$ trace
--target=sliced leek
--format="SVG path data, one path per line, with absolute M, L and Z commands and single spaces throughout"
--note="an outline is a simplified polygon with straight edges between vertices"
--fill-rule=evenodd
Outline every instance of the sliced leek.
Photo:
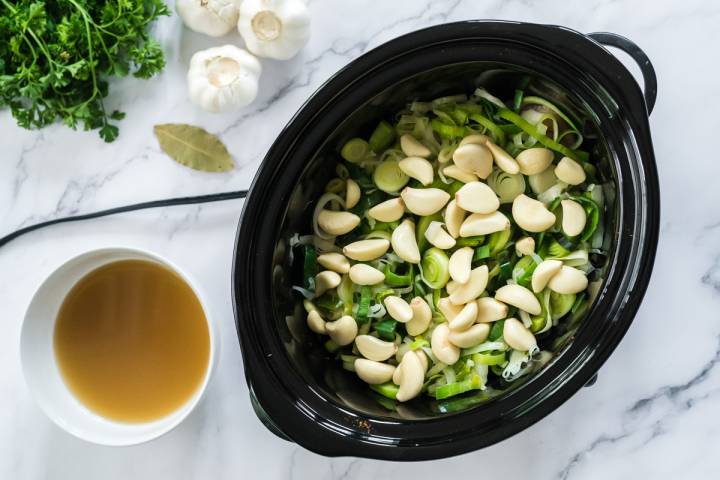
M 525 77 L 512 98 L 500 100 L 481 87 L 472 96 L 452 95 L 426 102 L 413 102 L 391 121 L 380 121 L 369 137 L 352 137 L 339 147 L 339 164 L 316 182 L 325 191 L 309 209 L 313 216 L 312 235 L 295 235 L 290 239 L 288 260 L 297 262 L 298 281 L 290 289 L 304 305 L 297 311 L 321 320 L 333 339 L 320 342 L 343 369 L 367 382 L 381 406 L 394 410 L 398 403 L 419 395 L 431 398 L 438 412 L 455 411 L 484 401 L 517 379 L 540 368 L 553 354 L 526 348 L 523 336 L 545 346 L 562 347 L 586 314 L 602 280 L 609 248 L 604 221 L 615 196 L 611 186 L 598 184 L 598 172 L 587 152 L 593 150 L 577 129 L 581 124 L 546 99 L 535 95 L 531 77 Z M 573 275 L 574 285 L 589 285 L 584 291 L 562 294 L 557 291 L 573 291 L 561 277 L 541 283 L 532 278 L 556 274 L 534 270 L 546 260 L 553 260 Z M 454 272 L 450 282 L 450 257 L 463 247 L 463 261 L 471 272 L 483 272 L 482 287 Z M 556 165 L 564 156 L 579 161 L 583 180 L 564 182 L 555 175 Z M 493 154 L 484 178 L 472 168 L 475 156 L 486 150 Z M 582 215 L 577 206 L 562 219 L 569 200 L 581 206 L 587 220 L 571 229 L 571 214 Z M 461 336 L 467 326 L 484 329 L 482 336 Z M 367 346 L 369 341 L 385 351 L 383 363 Z M 355 346 L 353 335 L 361 335 L 366 360 Z M 482 304 L 484 311 L 482 323 L 472 318 Z M 490 228 L 490 219 L 502 220 L 503 229 Z M 354 200 L 346 202 L 348 184 L 354 187 Z M 514 161 L 524 173 L 507 174 Z M 543 214 L 543 221 L 530 222 L 536 211 Z M 390 248 L 374 250 L 370 247 L 390 243 Z M 470 144 L 488 147 L 457 150 Z M 533 248 L 515 248 L 519 240 Z M 491 303 L 495 313 L 486 314 Z

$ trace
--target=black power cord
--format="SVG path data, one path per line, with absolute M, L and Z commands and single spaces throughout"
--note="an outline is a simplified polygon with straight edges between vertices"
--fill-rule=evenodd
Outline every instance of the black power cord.
M 161 207 L 198 204 L 245 198 L 248 193 L 247 189 L 229 192 L 186 197 L 173 198 L 169 199 L 151 201 L 118 207 L 86 214 L 58 218 L 28 226 L 20 229 L 0 238 L 0 247 L 2 247 L 11 241 L 23 235 L 39 229 L 58 224 L 63 223 L 86 220 L 133 211 Z

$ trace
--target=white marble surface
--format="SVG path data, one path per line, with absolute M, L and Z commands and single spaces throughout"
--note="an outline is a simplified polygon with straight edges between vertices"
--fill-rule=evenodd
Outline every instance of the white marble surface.
M 212 205 L 154 210 L 43 230 L 14 242 L 0 251 L 0 478 L 7 479 L 223 479 L 228 478 L 405 479 L 466 477 L 534 479 L 717 478 L 719 470 L 720 400 L 720 193 L 716 186 L 720 164 L 711 146 L 717 143 L 718 79 L 717 51 L 720 46 L 720 4 L 711 0 L 615 1 L 611 0 L 409 1 L 384 2 L 313 0 L 313 38 L 299 57 L 286 63 L 265 61 L 261 92 L 255 104 L 237 113 L 213 115 L 198 111 L 186 99 L 184 75 L 190 54 L 205 45 L 239 41 L 234 35 L 222 40 L 205 39 L 184 29 L 177 17 L 162 20 L 157 29 L 170 61 L 163 75 L 151 81 L 126 80 L 114 85 L 109 104 L 127 111 L 118 141 L 106 145 L 93 133 L 73 132 L 57 125 L 34 133 L 17 128 L 7 112 L 0 113 L 0 231 L 6 231 L 47 218 L 170 196 L 206 193 L 247 187 L 267 147 L 298 107 L 333 72 L 367 50 L 405 32 L 446 21 L 477 18 L 499 18 L 562 24 L 585 32 L 610 30 L 631 37 L 650 55 L 659 75 L 659 97 L 651 119 L 662 190 L 662 231 L 655 271 L 645 301 L 627 336 L 603 368 L 596 386 L 582 390 L 558 410 L 520 435 L 485 450 L 442 461 L 402 464 L 345 458 L 325 459 L 272 436 L 257 420 L 250 407 L 230 304 L 230 257 L 241 200 Z M 60 431 L 37 408 L 24 385 L 19 364 L 18 340 L 21 320 L 33 292 L 44 277 L 67 258 L 85 250 L 113 244 L 149 248 L 182 264 L 206 286 L 220 325 L 223 347 L 216 375 L 200 408 L 174 432 L 149 444 L 128 448 L 107 448 L 87 444 Z M 171 121 L 198 124 L 221 134 L 237 160 L 237 169 L 229 175 L 201 174 L 179 167 L 160 153 L 151 131 L 154 124 Z

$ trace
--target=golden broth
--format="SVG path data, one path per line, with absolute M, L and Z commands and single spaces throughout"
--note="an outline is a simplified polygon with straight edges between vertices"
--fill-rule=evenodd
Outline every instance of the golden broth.
M 188 401 L 202 384 L 208 368 L 210 349 L 209 331 L 203 308 L 190 286 L 174 272 L 157 263 L 141 260 L 123 260 L 107 264 L 87 274 L 69 292 L 60 309 L 54 330 L 54 352 L 64 381 L 73 394 L 90 409 L 109 419 L 127 422 L 145 422 L 155 420 L 172 413 Z

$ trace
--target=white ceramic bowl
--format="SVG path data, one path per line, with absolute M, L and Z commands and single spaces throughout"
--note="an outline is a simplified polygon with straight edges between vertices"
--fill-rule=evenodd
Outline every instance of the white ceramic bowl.
M 200 400 L 209 382 L 218 354 L 218 337 L 207 302 L 196 282 L 170 261 L 150 252 L 134 249 L 118 247 L 93 250 L 72 258 L 56 270 L 44 281 L 35 294 L 27 310 L 22 328 L 20 350 L 23 373 L 31 394 L 48 417 L 62 429 L 84 440 L 102 445 L 121 446 L 137 444 L 151 440 L 171 430 L 187 417 Z M 64 383 L 57 365 L 53 345 L 53 333 L 58 312 L 67 294 L 78 281 L 92 270 L 111 262 L 131 259 L 151 261 L 161 264 L 177 273 L 193 290 L 203 307 L 208 324 L 210 344 L 210 357 L 206 374 L 202 384 L 189 401 L 172 413 L 155 421 L 143 423 L 126 423 L 109 420 L 88 409 L 74 396 Z

